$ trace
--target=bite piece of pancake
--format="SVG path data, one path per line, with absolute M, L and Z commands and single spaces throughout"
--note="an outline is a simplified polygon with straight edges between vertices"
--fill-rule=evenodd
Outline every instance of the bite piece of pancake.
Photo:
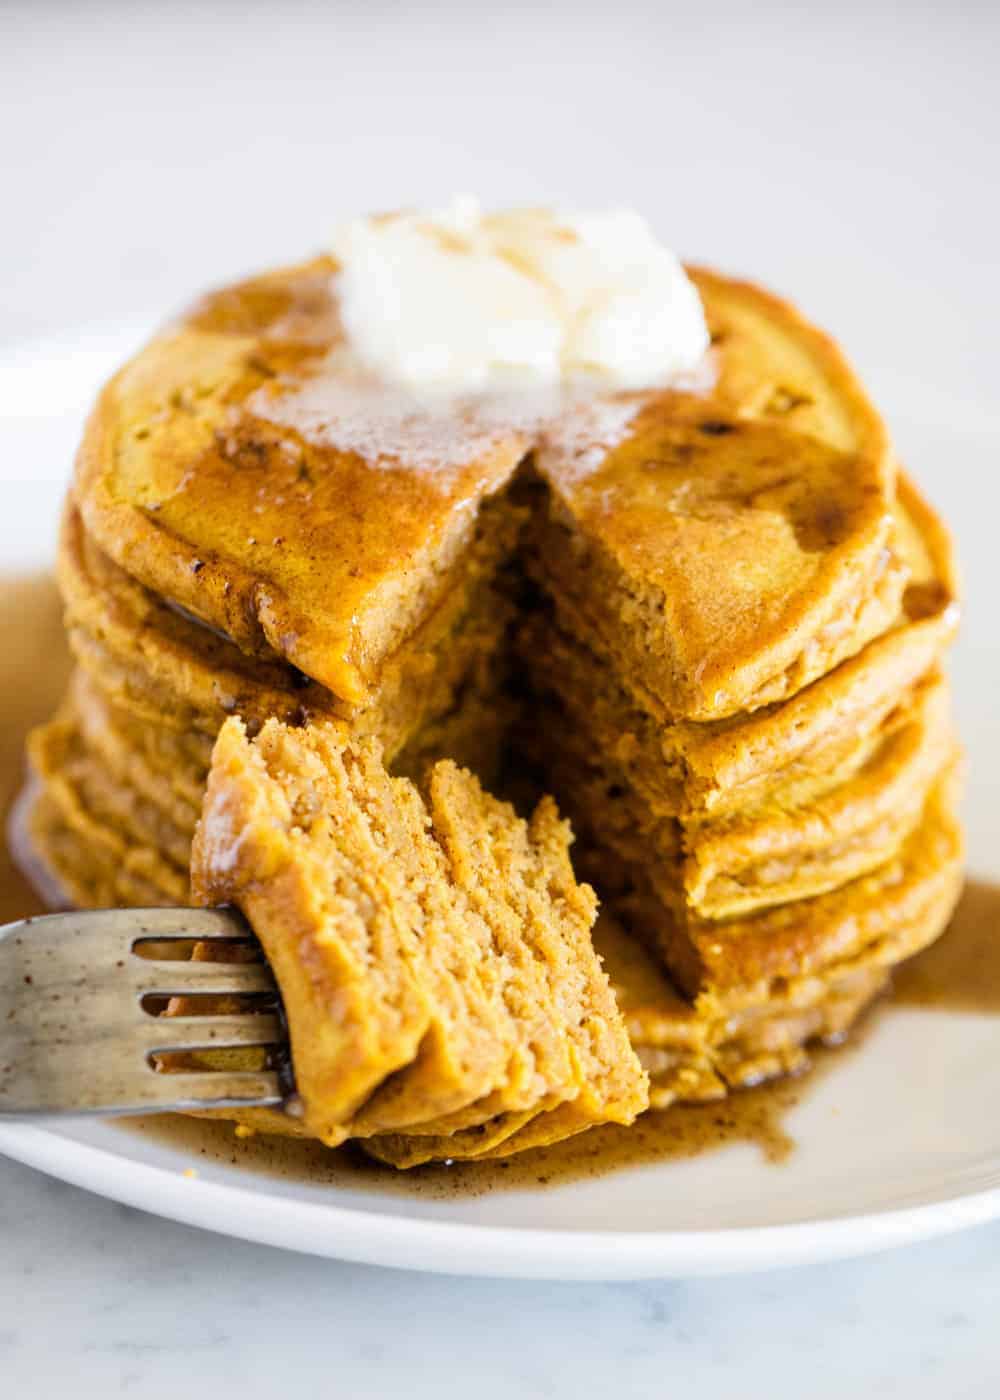
M 197 902 L 238 904 L 258 934 L 283 994 L 305 1121 L 316 1136 L 333 1145 L 345 1139 L 350 1118 L 389 1075 L 414 1061 L 430 1023 L 431 1011 L 416 963 L 416 920 L 407 891 L 384 883 L 393 873 L 365 813 L 347 791 L 344 764 L 331 764 L 310 742 L 295 742 L 276 720 L 267 722 L 257 744 L 251 743 L 240 720 L 226 723 L 216 744 L 202 818 L 192 851 L 192 887 Z
M 544 1099 L 533 1111 L 504 1112 L 475 1126 L 435 1125 L 451 1131 L 430 1137 L 428 1124 L 415 1135 L 381 1135 L 364 1142 L 367 1152 L 402 1169 L 440 1158 L 470 1160 L 504 1156 L 558 1141 L 604 1122 L 629 1123 L 648 1106 L 647 1081 L 632 1048 L 613 991 L 590 938 L 595 906 L 591 890 L 577 884 L 568 856 L 569 832 L 549 797 L 537 807 L 527 832 L 538 857 L 529 868 L 499 831 L 490 842 L 491 852 L 481 846 L 475 864 L 465 863 L 466 878 L 478 883 L 484 870 L 500 876 L 505 897 L 511 901 L 540 954 L 548 990 L 542 1011 L 564 1031 L 572 1069 L 573 1093 Z
M 551 834 L 568 870 L 569 832 L 549 803 L 539 806 L 529 824 L 519 820 L 510 806 L 483 792 L 477 781 L 450 762 L 440 762 L 427 774 L 424 789 L 435 839 L 441 846 L 458 899 L 487 924 L 496 948 L 504 954 L 515 973 L 503 982 L 503 999 L 531 1052 L 529 1064 L 535 1078 L 535 1090 L 524 1102 L 513 1102 L 508 1084 L 457 1112 L 428 1119 L 408 1129 L 430 1137 L 475 1128 L 504 1113 L 542 1110 L 576 1097 L 579 1091 L 571 1045 L 571 1029 L 554 994 L 583 980 L 593 958 L 588 946 L 596 908 L 593 891 L 570 878 L 565 921 L 577 926 L 586 945 L 582 957 L 572 956 L 562 934 L 553 891 L 536 889 L 546 856 L 543 839 Z
M 237 903 L 258 933 L 282 991 L 305 1129 L 332 1145 L 348 1137 L 429 1127 L 422 1140 L 437 1156 L 438 1128 L 471 1130 L 495 1115 L 530 1118 L 567 1100 L 604 1098 L 607 1118 L 644 1107 L 645 1082 L 589 941 L 595 906 L 592 892 L 574 882 L 566 853 L 570 832 L 546 806 L 527 827 L 510 808 L 485 794 L 472 776 L 445 762 L 430 771 L 424 799 L 412 781 L 387 775 L 376 743 L 357 743 L 332 723 L 295 729 L 270 720 L 252 742 L 237 719 L 220 731 L 192 859 L 194 895 L 202 901 Z M 590 1030 L 613 1040 L 622 1063 L 585 1059 L 569 1029 L 602 993 L 608 1026 Z M 497 887 L 491 876 L 498 863 L 508 870 L 508 883 Z

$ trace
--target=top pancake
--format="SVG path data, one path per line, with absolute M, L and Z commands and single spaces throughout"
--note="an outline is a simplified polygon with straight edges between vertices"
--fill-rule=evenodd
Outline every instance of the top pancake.
M 714 340 L 710 387 L 620 396 L 613 402 L 625 441 L 608 444 L 604 413 L 570 415 L 566 430 L 467 404 L 429 414 L 394 409 L 346 370 L 333 260 L 319 259 L 217 292 L 155 338 L 104 390 L 90 419 L 78 459 L 74 494 L 88 531 L 107 554 L 143 584 L 218 629 L 251 655 L 281 655 L 350 704 L 363 704 L 378 688 L 383 665 L 445 597 L 470 588 L 496 561 L 495 527 L 480 510 L 532 451 L 571 529 L 599 564 L 586 591 L 565 586 L 573 607 L 601 634 L 630 634 L 621 654 L 668 713 L 695 719 L 715 718 L 789 695 L 888 626 L 902 587 L 888 549 L 895 475 L 883 425 L 836 348 L 785 304 L 745 284 L 694 271 Z

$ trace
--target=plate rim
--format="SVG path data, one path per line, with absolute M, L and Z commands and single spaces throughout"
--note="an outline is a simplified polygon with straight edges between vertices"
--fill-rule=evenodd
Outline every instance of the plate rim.
M 350 1262 L 451 1275 L 567 1281 L 599 1281 L 707 1277 L 767 1271 L 871 1254 L 971 1228 L 1000 1218 L 1000 1184 L 946 1195 L 918 1204 L 767 1226 L 718 1229 L 605 1231 L 559 1230 L 435 1220 L 381 1211 L 361 1211 L 338 1204 L 303 1201 L 228 1182 L 203 1180 L 160 1165 L 132 1160 L 103 1147 L 70 1139 L 55 1131 L 22 1122 L 0 1123 L 0 1154 L 103 1197 L 172 1221 L 255 1243 Z

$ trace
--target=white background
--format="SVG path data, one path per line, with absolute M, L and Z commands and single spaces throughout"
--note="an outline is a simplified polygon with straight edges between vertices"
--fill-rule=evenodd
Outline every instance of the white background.
M 995 426 L 997 400 L 1000 12 L 993 4 L 811 4 L 493 3 L 3 4 L 0 0 L 0 359 L 16 362 L 26 342 L 58 336 L 59 354 L 158 320 L 204 285 L 317 248 L 342 215 L 473 191 L 488 203 L 637 204 L 678 252 L 767 282 L 795 299 L 843 342 L 885 410 L 906 458 L 957 521 L 972 604 L 957 668 L 962 726 L 971 750 L 994 722 L 995 616 L 996 459 L 981 446 Z M 3 1163 L 0 1176 L 0 1373 L 3 1393 L 176 1395 L 269 1396 L 296 1388 L 339 1395 L 605 1396 L 696 1392 L 698 1396 L 905 1393 L 910 1397 L 996 1395 L 1000 1376 L 1000 1232 L 996 1228 L 876 1259 L 760 1278 L 684 1285 L 527 1285 L 425 1279 L 304 1259 L 217 1239 L 129 1212 Z M 8 489 L 57 492 L 72 444 L 52 429 L 34 377 L 31 398 L 0 407 L 21 425 L 1 470 Z M 1000 797 L 995 777 L 972 768 L 974 797 L 981 805 Z M 0 533 L 1 565 L 19 562 L 17 538 Z M 979 822 L 973 863 L 989 863 L 988 827 Z

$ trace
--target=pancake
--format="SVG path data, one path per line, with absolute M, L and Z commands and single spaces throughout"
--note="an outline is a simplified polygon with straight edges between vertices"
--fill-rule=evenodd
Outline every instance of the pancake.
M 328 775 L 314 762 L 305 778 L 295 773 L 295 761 L 308 763 L 312 751 L 284 756 L 284 735 L 276 721 L 264 726 L 260 746 L 251 748 L 238 720 L 222 730 L 206 797 L 204 818 L 194 846 L 193 893 L 204 903 L 234 903 L 243 908 L 262 943 L 282 993 L 305 1124 L 312 1133 L 334 1146 L 348 1135 L 345 1124 L 384 1079 L 414 1061 L 433 1014 L 418 968 L 415 930 L 381 896 L 382 872 L 373 835 L 345 791 L 329 792 L 320 783 Z M 365 845 L 368 862 L 356 862 L 352 842 Z M 329 777 L 330 785 L 346 778 L 343 766 Z
M 516 653 L 541 699 L 556 703 L 547 731 L 592 736 L 594 748 L 659 813 L 686 817 L 742 811 L 764 800 L 805 801 L 846 778 L 864 759 L 919 680 L 940 662 L 956 631 L 958 586 L 951 540 L 938 516 L 903 475 L 895 513 L 898 547 L 909 581 L 893 626 L 850 659 L 785 702 L 727 719 L 703 724 L 668 720 L 635 700 L 610 658 L 559 626 L 544 609 L 520 625 Z M 530 723 L 522 741 L 532 749 Z
M 702 917 L 723 918 L 827 892 L 890 860 L 919 821 L 931 786 L 951 758 L 954 746 L 949 689 L 941 673 L 933 673 L 917 687 L 910 706 L 871 755 L 847 781 L 806 802 L 771 802 L 719 821 L 705 820 L 685 823 L 683 839 L 685 854 L 682 884 L 685 903 Z
M 587 640 L 594 636 L 636 693 L 653 697 L 663 717 L 712 720 L 789 697 L 887 628 L 896 612 L 906 579 L 892 552 L 891 515 L 895 472 L 882 424 L 835 348 L 784 304 L 743 284 L 702 273 L 696 277 L 715 339 L 720 376 L 708 403 L 691 396 L 663 396 L 642 406 L 624 439 L 598 460 L 583 430 L 570 417 L 536 453 L 535 467 L 551 489 L 548 510 L 536 516 L 532 567 L 567 628 Z
M 560 722 L 558 713 L 535 712 L 535 720 L 544 750 L 546 783 L 557 791 L 588 845 L 613 848 L 625 861 L 656 871 L 658 889 L 671 891 L 671 903 L 708 918 L 723 918 L 811 896 L 839 886 L 890 859 L 919 821 L 930 788 L 953 754 L 949 690 L 941 673 L 933 672 L 919 683 L 909 698 L 843 780 L 802 798 L 779 791 L 735 814 L 677 818 L 658 812 L 643 794 L 630 787 L 620 766 L 601 756 L 602 744 Z
M 183 732 L 139 719 L 113 703 L 85 670 L 77 667 L 71 677 L 67 706 L 79 731 L 79 743 L 100 763 L 108 779 L 150 802 L 190 839 L 200 814 L 212 748 L 209 738 L 197 731 Z
M 24 862 L 25 870 L 52 908 L 170 907 L 179 902 L 164 885 L 159 854 L 125 840 L 101 840 L 101 825 L 96 815 L 89 813 L 72 790 L 61 785 L 29 786 L 22 804 L 24 841 L 30 858 Z
M 123 707 L 142 717 L 185 731 L 195 728 L 213 738 L 226 717 L 235 712 L 254 725 L 273 715 L 298 724 L 311 717 L 348 719 L 355 733 L 377 736 L 393 757 L 421 727 L 455 706 L 457 692 L 477 668 L 503 665 L 503 638 L 511 617 L 511 603 L 499 581 L 486 580 L 463 613 L 452 599 L 427 620 L 386 667 L 380 694 L 367 707 L 350 707 L 276 655 L 249 658 L 229 640 L 183 614 L 124 572 L 87 535 L 78 512 L 67 507 L 60 536 L 59 582 L 66 604 L 66 622 L 74 656 Z M 521 516 L 512 508 L 497 528 L 514 538 Z
M 935 940 L 945 930 L 961 891 L 963 844 L 954 811 L 955 775 L 950 773 L 929 798 L 922 824 L 892 862 L 830 895 L 784 907 L 779 917 L 699 925 L 704 947 L 713 950 L 712 968 L 682 994 L 664 971 L 653 945 L 644 947 L 611 916 L 603 915 L 594 934 L 633 1042 L 650 1076 L 650 1106 L 705 1101 L 806 1066 L 810 1040 L 840 1040 L 872 1001 L 887 988 L 893 968 Z M 622 903 L 623 916 L 651 920 L 647 928 L 662 927 L 662 907 L 636 899 Z
M 713 1023 L 682 998 L 655 957 L 605 911 L 595 927 L 594 942 L 602 957 L 639 1058 L 650 1077 L 650 1107 L 661 1110 L 675 1103 L 697 1103 L 723 1099 L 731 1089 L 749 1087 L 782 1074 L 802 1071 L 809 1063 L 808 1043 L 840 1039 L 888 984 L 889 974 L 878 966 L 846 971 L 796 991 L 775 991 L 767 1005 L 734 1015 L 722 1023 Z
M 79 907 L 107 907 L 136 900 L 106 900 L 103 893 L 127 874 L 139 877 L 148 904 L 184 904 L 189 894 L 188 861 L 190 841 L 174 829 L 151 804 L 145 802 L 131 788 L 106 781 L 100 764 L 95 762 L 82 743 L 71 707 L 65 707 L 54 719 L 30 736 L 28 757 L 37 788 L 35 804 L 43 802 L 48 815 L 30 819 L 36 834 L 35 849 L 57 883 L 65 888 Z M 47 832 L 58 830 L 58 841 L 49 841 Z M 93 883 L 87 876 L 88 866 L 94 869 Z
M 492 434 L 485 442 L 438 444 L 431 471 L 392 458 L 341 451 L 273 419 L 303 393 L 319 399 L 321 417 L 339 383 L 329 383 L 329 357 L 342 343 L 333 289 L 334 263 L 322 259 L 210 296 L 153 340 L 104 390 L 87 427 L 78 458 L 75 493 L 88 530 L 102 549 L 131 575 L 223 633 L 251 656 L 277 653 L 351 705 L 363 703 L 381 683 L 382 667 L 405 640 L 444 600 L 460 600 L 492 565 L 504 530 L 476 507 L 504 485 L 525 450 L 518 434 Z M 310 408 L 299 405 L 304 424 L 310 420 Z
M 656 947 L 680 991 L 704 1014 L 717 1019 L 769 1001 L 776 986 L 784 990 L 808 985 L 813 976 L 826 976 L 829 970 L 868 965 L 888 966 L 914 953 L 942 931 L 960 887 L 963 844 L 954 811 L 961 764 L 956 759 L 932 789 L 921 821 L 891 860 L 863 876 L 827 893 L 726 920 L 709 920 L 676 908 L 668 881 L 659 888 L 655 866 L 648 876 L 633 866 L 634 894 L 619 901 L 631 923 Z
M 220 732 L 192 860 L 193 893 L 202 902 L 234 902 L 244 909 L 263 944 L 282 991 L 306 1130 L 328 1143 L 442 1119 L 477 1104 L 499 1115 L 545 1115 L 553 1141 L 594 1121 L 630 1121 L 646 1104 L 646 1086 L 589 937 L 596 905 L 591 891 L 575 883 L 567 855 L 569 833 L 549 802 L 526 824 L 449 762 L 431 770 L 424 799 L 410 781 L 386 774 L 376 744 L 353 742 L 340 726 L 316 725 L 295 731 L 270 720 L 252 743 L 236 719 Z M 557 1120 L 557 1104 L 581 1100 Z M 422 1140 L 432 1156 L 437 1138 L 426 1132 Z M 504 872 L 498 884 L 484 855 Z
M 385 664 L 445 599 L 460 607 L 509 546 L 501 509 L 489 511 L 533 448 L 538 471 L 551 488 L 553 511 L 537 511 L 543 538 L 536 552 L 547 580 L 626 661 L 636 678 L 673 715 L 706 720 L 787 697 L 889 625 L 903 584 L 889 548 L 894 469 L 882 423 L 835 347 L 784 303 L 743 283 L 694 271 L 714 341 L 714 384 L 694 392 L 657 391 L 623 401 L 635 418 L 622 443 L 604 450 L 587 411 L 581 424 L 514 429 L 461 405 L 435 417 L 381 407 L 359 428 L 367 391 L 344 368 L 333 262 L 321 259 L 210 296 L 151 342 L 104 390 L 88 425 L 77 462 L 74 495 L 88 533 L 129 575 L 229 637 L 249 656 L 280 656 L 349 704 L 363 704 L 380 688 Z

